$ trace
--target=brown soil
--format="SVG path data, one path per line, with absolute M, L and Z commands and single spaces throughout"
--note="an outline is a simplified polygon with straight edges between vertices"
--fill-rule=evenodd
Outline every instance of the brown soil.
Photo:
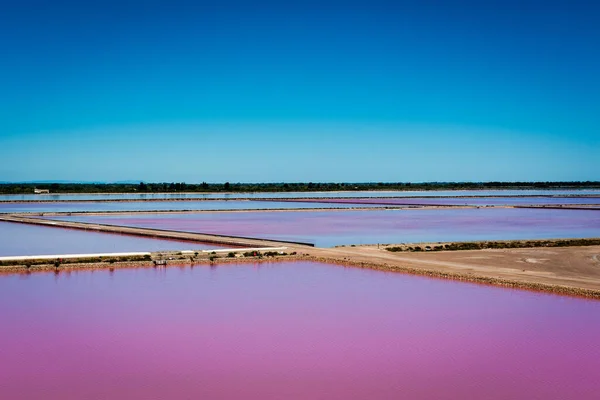
M 479 278 L 503 280 L 525 285 L 538 284 L 580 289 L 588 289 L 600 292 L 600 246 L 549 248 L 494 249 L 459 251 L 448 251 L 413 253 L 395 253 L 387 251 L 381 246 L 368 246 L 346 247 L 329 249 L 313 248 L 305 251 L 313 256 L 344 261 L 382 265 L 386 267 L 410 269 L 417 273 L 436 274 L 442 275 L 447 274 L 457 275 L 464 279 L 477 281 Z

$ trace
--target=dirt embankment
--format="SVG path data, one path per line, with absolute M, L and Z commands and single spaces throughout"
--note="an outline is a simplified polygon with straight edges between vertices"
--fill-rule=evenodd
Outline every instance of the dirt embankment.
M 153 261 L 74 263 L 57 266 L 51 264 L 30 266 L 18 265 L 0 267 L 0 273 L 32 273 L 36 271 L 52 271 L 56 273 L 84 269 L 109 269 L 147 267 L 163 267 L 193 265 L 217 265 L 302 260 L 328 263 L 400 273 L 405 273 L 435 278 L 448 279 L 504 287 L 545 292 L 563 295 L 583 297 L 600 300 L 600 246 L 543 249 L 539 248 L 491 250 L 475 250 L 456 252 L 391 253 L 375 246 L 367 246 L 327 249 L 298 246 L 291 246 L 286 249 L 287 255 L 265 256 L 232 256 L 228 254 L 208 255 L 201 257 L 165 257 L 165 253 L 160 255 L 160 263 L 156 262 L 157 257 L 153 254 Z
M 527 248 L 544 247 L 548 248 L 561 247 L 586 246 L 596 246 L 600 245 L 600 238 L 580 238 L 576 239 L 545 239 L 527 240 L 485 241 L 463 242 L 447 242 L 406 244 L 394 245 L 384 245 L 385 250 L 393 252 L 408 252 L 431 251 L 452 251 L 473 250 L 496 249 L 519 248 Z
M 421 275 L 433 276 L 498 285 L 546 291 L 563 294 L 568 293 L 590 297 L 600 298 L 600 246 L 541 248 L 493 249 L 479 250 L 395 253 L 387 251 L 382 246 L 371 245 L 368 246 L 345 247 L 329 249 L 313 248 L 306 251 L 312 256 L 333 262 L 356 264 L 370 268 L 399 271 Z

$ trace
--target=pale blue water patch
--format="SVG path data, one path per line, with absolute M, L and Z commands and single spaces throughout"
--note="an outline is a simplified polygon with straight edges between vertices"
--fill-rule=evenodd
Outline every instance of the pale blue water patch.
M 378 210 L 367 211 L 269 212 L 151 215 L 147 214 L 128 216 L 86 216 L 51 218 L 55 219 L 116 225 L 251 237 L 290 241 L 308 242 L 324 247 L 346 244 L 363 244 L 453 241 L 600 237 L 600 210 L 521 209 L 503 208 L 464 209 Z
M 355 191 L 333 192 L 270 192 L 248 193 L 168 193 L 148 194 L 140 193 L 118 194 L 52 194 L 36 195 L 32 194 L 22 195 L 0 195 L 0 201 L 50 200 L 55 201 L 98 200 L 119 200 L 123 199 L 130 200 L 183 199 L 228 199 L 251 198 L 314 198 L 383 197 L 419 197 L 452 196 L 521 196 L 544 195 L 550 196 L 561 195 L 600 195 L 600 189 L 580 190 L 564 189 L 554 190 L 448 190 L 426 191 Z
M 377 204 L 348 204 L 300 202 L 236 200 L 206 200 L 204 201 L 165 201 L 89 202 L 66 201 L 60 202 L 10 202 L 0 203 L 0 213 L 19 213 L 26 212 L 37 213 L 60 212 L 105 212 L 128 211 L 179 211 L 202 210 L 241 210 L 248 209 L 252 210 L 271 209 L 293 209 L 322 208 L 329 209 L 334 208 L 383 207 Z
M 48 255 L 117 252 L 146 252 L 168 250 L 198 250 L 218 248 L 224 247 L 218 245 L 185 241 L 179 241 L 127 235 L 71 229 L 4 222 L 0 222 L 0 256 Z

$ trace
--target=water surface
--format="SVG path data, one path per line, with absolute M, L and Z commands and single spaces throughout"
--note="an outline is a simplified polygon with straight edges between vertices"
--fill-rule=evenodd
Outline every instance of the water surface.
M 353 191 L 331 192 L 263 192 L 241 193 L 162 193 L 150 194 L 139 193 L 117 194 L 52 194 L 36 195 L 32 194 L 22 195 L 0 195 L 0 201 L 39 200 L 69 201 L 74 200 L 112 200 L 127 199 L 131 200 L 176 199 L 184 198 L 189 199 L 206 199 L 225 198 L 229 199 L 244 198 L 295 198 L 328 197 L 336 198 L 355 197 L 417 197 L 440 196 L 506 196 L 545 195 L 549 196 L 558 195 L 600 195 L 600 189 L 586 189 L 582 190 L 572 189 L 553 189 L 551 190 L 443 190 L 421 191 Z
M 51 217 L 64 220 L 205 233 L 263 238 L 277 240 L 307 242 L 326 247 L 345 244 L 363 244 L 452 241 L 600 237 L 600 210 L 521 209 L 503 208 L 466 209 L 423 209 L 355 211 L 327 211 L 216 213 L 198 214 L 154 215 L 146 214 L 127 216 L 91 216 Z
M 461 198 L 449 197 L 441 197 L 433 198 L 429 197 L 399 198 L 376 198 L 367 199 L 363 198 L 325 199 L 318 201 L 323 204 L 344 204 L 367 205 L 395 206 L 410 205 L 443 206 L 506 206 L 547 205 L 600 205 L 600 197 L 560 197 L 538 196 L 533 197 L 521 196 L 516 197 L 465 197 Z M 294 204 L 298 202 L 304 200 L 297 200 Z
M 126 235 L 42 226 L 5 222 L 0 222 L 0 256 L 50 255 L 69 254 L 83 254 L 113 252 L 147 252 L 165 250 L 209 249 L 223 247 L 217 245 L 192 242 L 168 240 Z
M 207 200 L 203 201 L 169 201 L 87 202 L 68 201 L 56 202 L 26 202 L 22 203 L 14 202 L 0 202 L 0 213 L 13 213 L 30 212 L 35 213 L 58 212 L 95 212 L 136 211 L 179 211 L 202 210 L 234 210 L 257 209 L 294 209 L 317 208 L 344 208 L 367 207 L 382 207 L 377 204 L 334 203 L 298 201 L 266 201 L 232 200 Z
M 0 276 L 0 361 L 0 398 L 14 400 L 251 399 L 597 399 L 600 388 L 600 345 L 600 302 L 329 265 L 299 262 L 274 264 L 129 269 L 124 270 Z

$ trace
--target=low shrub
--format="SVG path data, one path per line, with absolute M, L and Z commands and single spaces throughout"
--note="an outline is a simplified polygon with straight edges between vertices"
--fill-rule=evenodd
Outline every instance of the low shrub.
M 386 250 L 392 252 L 399 252 L 404 251 L 403 247 L 395 246 L 393 247 L 387 247 Z

